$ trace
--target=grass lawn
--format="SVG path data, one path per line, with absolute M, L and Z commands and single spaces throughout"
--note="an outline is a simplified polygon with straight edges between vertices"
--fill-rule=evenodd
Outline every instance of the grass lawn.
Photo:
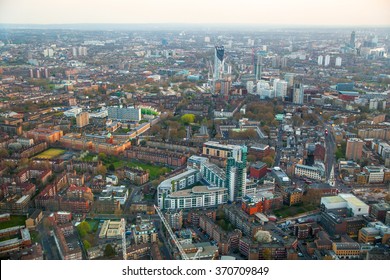
M 11 214 L 11 218 L 10 221 L 0 222 L 0 230 L 11 227 L 17 226 L 21 226 L 25 225 L 26 216 L 12 216 Z
M 102 160 L 103 164 L 108 168 L 111 164 L 115 167 L 115 169 L 121 168 L 125 166 L 132 167 L 138 167 L 143 169 L 144 170 L 149 170 L 150 174 L 150 180 L 153 180 L 166 173 L 168 173 L 173 169 L 168 167 L 145 163 L 139 162 L 132 160 L 126 160 L 120 159 L 117 157 L 108 155 L 103 159 Z M 82 160 L 85 161 L 92 161 L 92 158 L 96 156 L 96 154 L 89 154 Z
M 305 212 L 311 211 L 316 209 L 316 207 L 311 205 L 307 205 L 299 204 L 300 205 L 288 206 L 284 206 L 280 209 L 278 210 L 274 210 L 274 213 L 276 216 L 284 218 L 293 216 L 301 214 Z
M 47 159 L 51 159 L 59 156 L 65 153 L 65 150 L 61 149 L 53 148 L 49 148 L 48 150 L 44 151 L 36 156 L 34 157 L 36 158 Z

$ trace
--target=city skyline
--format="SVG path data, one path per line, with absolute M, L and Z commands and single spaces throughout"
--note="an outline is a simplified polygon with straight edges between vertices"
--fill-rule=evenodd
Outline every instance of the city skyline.
M 349 0 L 340 2 L 335 0 L 325 1 L 318 1 L 298 0 L 294 1 L 278 0 L 266 4 L 260 1 L 244 0 L 238 5 L 234 2 L 221 0 L 211 1 L 199 0 L 196 4 L 185 1 L 169 0 L 165 1 L 147 0 L 141 3 L 133 1 L 117 0 L 110 1 L 109 4 L 101 0 L 79 2 L 75 0 L 66 1 L 66 6 L 53 5 L 53 1 L 39 0 L 33 2 L 25 0 L 18 0 L 14 1 L 4 0 L 0 5 L 0 24 L 123 24 L 139 24 L 152 23 L 175 24 L 193 24 L 266 25 L 342 26 L 390 26 L 390 2 L 383 0 L 376 0 L 372 1 L 364 0 L 353 1 Z

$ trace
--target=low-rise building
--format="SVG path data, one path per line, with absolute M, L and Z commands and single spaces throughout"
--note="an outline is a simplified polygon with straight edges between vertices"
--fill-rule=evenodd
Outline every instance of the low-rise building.
M 131 225 L 131 236 L 134 241 L 135 244 L 139 244 L 152 243 L 157 242 L 158 238 L 158 234 L 153 222 L 151 221 L 141 220 L 135 224 Z
M 74 228 L 71 224 L 65 224 L 61 225 L 54 225 L 54 239 L 57 246 L 60 257 L 65 260 L 82 260 L 82 251 L 80 247 L 78 239 L 75 233 Z
M 128 190 L 125 185 L 117 186 L 108 185 L 104 188 L 100 194 L 98 199 L 101 201 L 106 200 L 111 200 L 118 201 L 121 205 L 125 204 L 126 201 L 128 197 Z
M 356 242 L 333 242 L 332 247 L 333 252 L 341 259 L 358 259 L 360 256 L 361 251 L 360 249 L 360 245 Z
M 322 211 L 329 212 L 337 213 L 339 211 L 343 211 L 343 209 L 347 210 L 348 217 L 349 216 L 369 215 L 369 206 L 363 202 L 355 196 L 351 194 L 346 194 L 342 193 L 337 196 L 321 197 L 321 205 Z
M 275 210 L 281 208 L 283 204 L 283 200 L 282 196 L 275 194 L 271 192 L 266 191 L 262 192 L 259 192 L 255 194 L 251 195 L 246 195 L 242 200 L 241 209 L 250 215 L 258 213 L 266 213 L 271 210 Z

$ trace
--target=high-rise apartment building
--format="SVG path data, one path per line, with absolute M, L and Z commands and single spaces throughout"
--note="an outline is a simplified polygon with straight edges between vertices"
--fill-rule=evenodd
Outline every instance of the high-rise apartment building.
M 323 65 L 323 56 L 321 55 L 319 56 L 318 57 L 318 65 Z
M 294 85 L 293 94 L 293 103 L 299 104 L 303 104 L 304 102 L 304 89 L 302 84 L 298 84 L 298 83 Z
M 335 61 L 335 66 L 337 67 L 341 67 L 342 63 L 342 58 L 341 57 L 337 57 Z
M 276 98 L 280 98 L 284 99 L 286 97 L 287 93 L 287 85 L 288 85 L 286 81 L 282 80 L 276 79 L 273 84 L 274 86 L 275 96 Z
M 345 157 L 349 160 L 356 160 L 361 159 L 362 155 L 363 147 L 364 143 L 363 140 L 356 138 L 351 138 L 347 140 L 346 151 Z
M 226 159 L 225 174 L 221 174 L 220 178 L 226 178 L 225 186 L 228 190 L 228 200 L 233 201 L 244 196 L 246 191 L 246 173 L 247 151 L 247 146 L 231 145 L 224 145 L 217 142 L 209 141 L 203 144 L 203 155 L 218 158 Z M 204 167 L 202 167 L 202 173 L 207 176 L 203 178 L 207 181 L 213 182 L 214 178 L 218 177 L 218 172 L 220 173 L 221 169 L 216 168 L 216 174 L 213 174 L 212 170 L 206 174 Z
M 324 66 L 329 66 L 330 62 L 330 56 L 328 55 L 326 55 L 325 58 Z
M 77 127 L 81 127 L 80 128 L 85 126 L 89 124 L 89 113 L 87 112 L 82 112 L 76 116 L 76 123 Z

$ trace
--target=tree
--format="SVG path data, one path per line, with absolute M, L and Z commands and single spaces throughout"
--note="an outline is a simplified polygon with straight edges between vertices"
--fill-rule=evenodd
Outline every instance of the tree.
M 80 223 L 77 227 L 79 234 L 81 238 L 85 237 L 90 231 L 91 233 L 91 229 L 89 223 L 85 221 L 84 221 Z
M 272 167 L 273 163 L 274 165 L 274 161 L 273 157 L 269 156 L 265 157 L 261 160 L 266 163 L 268 167 Z
M 115 171 L 115 166 L 112 164 L 110 164 L 108 168 L 108 170 L 113 171 Z
M 309 189 L 306 194 L 302 197 L 302 202 L 305 204 L 307 204 L 315 206 L 319 205 L 321 200 L 322 194 L 323 193 L 319 190 L 315 189 Z
M 104 153 L 100 152 L 98 155 L 98 158 L 103 161 L 107 159 L 107 155 Z
M 115 256 L 116 252 L 115 254 L 115 249 L 113 248 L 111 244 L 107 244 L 104 250 L 104 256 L 106 257 L 110 257 Z
M 100 165 L 102 166 L 97 167 L 97 173 L 101 175 L 106 175 L 107 171 L 107 169 L 104 165 Z
M 195 115 L 191 114 L 184 114 L 181 118 L 181 120 L 183 123 L 188 125 L 189 124 L 194 122 L 195 120 Z
M 255 162 L 256 160 L 256 156 L 252 155 L 248 155 L 247 157 L 247 161 L 250 162 Z
M 263 251 L 263 258 L 266 260 L 271 260 L 272 256 L 272 252 L 270 248 L 264 248 Z
M 86 251 L 87 250 L 90 248 L 91 248 L 91 244 L 87 241 L 89 240 L 83 240 L 83 244 Z
M 0 148 L 0 158 L 4 158 L 9 156 L 9 153 L 7 149 L 2 148 L 1 150 Z

